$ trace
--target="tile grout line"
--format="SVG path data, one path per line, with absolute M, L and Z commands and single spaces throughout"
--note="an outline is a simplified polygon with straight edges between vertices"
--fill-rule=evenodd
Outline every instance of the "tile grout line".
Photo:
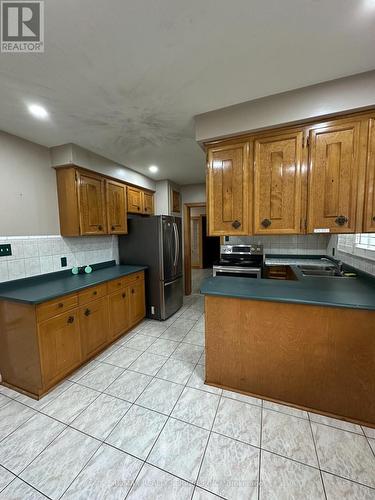
M 140 470 L 136 476 L 124 500 L 126 500 L 128 497 L 130 493 L 146 463 L 150 465 L 155 467 L 153 464 L 149 464 L 147 461 L 149 458 L 160 436 L 167 424 L 171 417 L 171 415 L 180 398 L 183 393 L 185 388 L 186 388 L 186 383 L 180 394 L 172 408 L 164 423 L 164 424 L 161 429 L 154 441 L 152 446 L 144 461 L 143 465 L 140 469 Z M 169 472 L 165 470 L 158 467 L 157 468 L 167 473 L 169 473 Z M 136 404 L 136 402 L 144 391 L 138 396 L 139 397 L 135 400 L 134 404 Z M 152 380 L 156 377 L 153 377 L 153 378 L 150 382 L 147 387 L 151 384 Z M 195 366 L 195 368 L 198 363 L 198 361 Z M 184 480 L 186 479 L 178 478 Z M 179 476 L 174 476 L 177 477 Z
M 215 414 L 210 428 L 208 437 L 203 454 L 201 459 L 200 464 L 196 478 L 194 492 L 198 484 L 199 478 L 204 460 L 206 455 L 207 450 L 213 431 L 213 429 L 217 415 L 220 405 L 221 402 L 223 398 L 222 392 L 221 391 L 216 408 Z M 211 491 L 206 489 L 206 488 L 202 488 L 209 492 L 215 494 Z
M 319 453 L 318 455 L 317 443 L 316 443 L 314 434 L 311 419 L 310 421 L 310 416 L 308 413 L 309 417 L 309 425 L 310 431 L 312 438 L 313 443 L 317 461 L 318 465 L 319 473 L 323 490 L 324 495 L 326 500 L 327 500 L 327 495 L 322 472 L 320 464 Z
M 260 428 L 260 440 L 259 445 L 260 449 L 259 456 L 259 461 L 258 480 L 258 500 L 260 499 L 261 487 L 261 470 L 262 452 L 263 422 L 263 408 L 264 410 L 263 400 L 260 401 L 262 401 L 261 408 Z

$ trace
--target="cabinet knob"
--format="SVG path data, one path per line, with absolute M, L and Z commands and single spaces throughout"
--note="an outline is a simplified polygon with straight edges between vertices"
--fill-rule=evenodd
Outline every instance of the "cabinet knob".
M 72 324 L 74 322 L 74 318 L 73 316 L 69 316 L 67 322 L 68 324 Z
M 97 295 L 97 291 L 93 291 L 93 295 L 96 296 Z
M 335 223 L 340 226 L 342 226 L 348 222 L 348 218 L 342 214 L 335 219 Z
M 101 231 L 102 231 L 103 228 L 102 225 L 98 225 L 98 230 Z
M 126 297 L 126 293 L 122 293 L 122 298 L 125 298 Z
M 241 226 L 241 222 L 237 220 L 236 220 L 232 223 L 232 227 L 236 229 L 237 229 Z
M 91 313 L 90 309 L 87 308 L 84 313 L 86 315 L 84 316 L 89 316 Z
M 132 288 L 131 293 L 134 294 L 135 292 L 134 288 L 133 290 Z
M 112 232 L 113 231 L 115 230 L 115 226 L 112 225 L 111 228 Z
M 265 228 L 269 227 L 272 223 L 270 219 L 265 218 L 265 219 L 262 220 L 261 225 Z
M 64 306 L 64 304 L 62 303 L 58 303 L 58 308 L 63 308 Z
M 372 222 L 373 220 L 375 223 L 375 214 L 372 218 Z

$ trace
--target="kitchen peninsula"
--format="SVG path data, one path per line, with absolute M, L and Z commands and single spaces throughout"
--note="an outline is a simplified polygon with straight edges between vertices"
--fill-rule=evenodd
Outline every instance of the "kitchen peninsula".
M 350 421 L 375 427 L 375 280 L 362 272 L 355 279 L 304 277 L 296 265 L 293 269 L 297 279 L 288 281 L 226 277 L 215 277 L 205 280 L 201 291 L 205 296 L 206 348 L 206 383 L 218 386 Z

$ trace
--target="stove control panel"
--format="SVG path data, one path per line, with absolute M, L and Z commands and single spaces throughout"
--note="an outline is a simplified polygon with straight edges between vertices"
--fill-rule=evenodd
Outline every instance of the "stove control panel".
M 241 255 L 262 255 L 263 253 L 263 245 L 249 244 L 251 245 L 221 245 L 220 249 L 222 255 L 238 254 Z

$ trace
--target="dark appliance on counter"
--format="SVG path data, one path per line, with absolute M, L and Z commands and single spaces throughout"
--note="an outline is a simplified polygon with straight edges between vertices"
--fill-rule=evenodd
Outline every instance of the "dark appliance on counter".
M 220 247 L 220 260 L 215 263 L 213 267 L 213 276 L 230 276 L 252 278 L 260 279 L 262 276 L 262 271 L 264 260 L 263 249 L 263 245 L 231 245 L 227 244 Z
M 146 317 L 163 321 L 168 318 L 181 308 L 183 303 L 182 247 L 182 225 L 180 217 L 166 216 L 135 217 L 128 220 L 128 234 L 119 237 L 119 255 L 121 264 L 147 265 L 145 286 L 146 292 Z

